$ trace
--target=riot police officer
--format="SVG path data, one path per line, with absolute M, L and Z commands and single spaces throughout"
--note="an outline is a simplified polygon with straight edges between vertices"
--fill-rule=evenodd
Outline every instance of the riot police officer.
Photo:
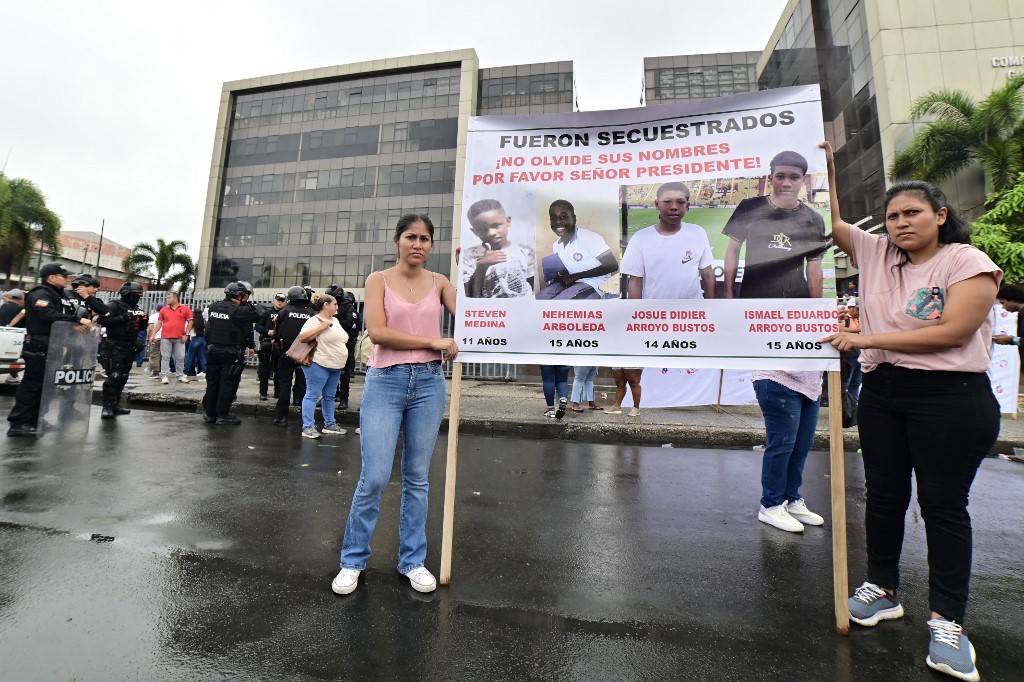
M 279 313 L 285 306 L 287 299 L 284 293 L 279 293 L 275 295 L 272 307 L 263 308 L 260 320 L 255 324 L 255 329 L 259 336 L 259 344 L 257 348 L 259 389 L 259 400 L 264 401 L 268 400 L 268 390 L 269 380 L 273 377 L 275 386 L 274 397 L 277 398 L 276 366 L 280 350 L 275 338 L 275 330 L 274 325 Z
M 274 424 L 278 426 L 287 426 L 287 418 L 289 405 L 292 400 L 292 392 L 293 377 L 295 382 L 294 395 L 294 403 L 299 404 L 305 392 L 305 377 L 299 366 L 285 354 L 298 335 L 303 325 L 316 313 L 311 307 L 303 287 L 293 286 L 287 292 L 288 304 L 279 312 L 275 326 L 277 339 L 281 349 L 276 372 L 278 396 Z
M 358 309 L 354 295 L 350 292 L 346 292 L 339 285 L 333 284 L 328 288 L 326 293 L 336 298 L 340 304 L 336 317 L 348 336 L 346 344 L 348 352 L 348 358 L 341 374 L 336 401 L 340 410 L 347 410 L 350 392 L 350 381 L 354 377 L 355 361 L 355 349 L 358 335 L 361 329 L 361 322 Z
M 8 417 L 10 424 L 7 436 L 35 436 L 39 413 L 51 324 L 62 321 L 77 322 L 88 331 L 93 325 L 87 311 L 79 311 L 78 306 L 69 299 L 63 290 L 68 284 L 71 273 L 58 263 L 47 263 L 40 268 L 41 283 L 30 290 L 25 299 L 25 323 L 27 339 L 23 347 L 23 357 L 25 361 L 25 372 L 15 396 L 15 403 Z
M 210 306 L 206 333 L 207 345 L 207 388 L 203 403 L 205 422 L 221 425 L 236 425 L 242 422 L 229 411 L 236 395 L 246 357 L 246 348 L 253 345 L 252 334 L 253 324 L 259 320 L 260 314 L 254 303 L 249 301 L 253 288 L 246 282 L 231 282 L 225 289 L 225 298 Z
M 109 312 L 108 306 L 95 296 L 101 284 L 97 277 L 84 273 L 75 276 L 72 280 L 68 298 L 73 302 L 90 310 L 94 318 L 106 316 Z
M 119 291 L 120 298 L 108 304 L 109 314 L 101 319 L 101 323 L 106 329 L 107 335 L 99 359 L 107 374 L 102 390 L 103 400 L 101 419 L 109 419 L 116 416 L 129 414 L 130 410 L 120 407 L 119 402 L 133 362 L 140 348 L 138 340 L 139 332 L 146 329 L 148 322 L 148 314 L 140 308 L 139 303 L 144 290 L 138 282 L 131 281 L 124 284 Z

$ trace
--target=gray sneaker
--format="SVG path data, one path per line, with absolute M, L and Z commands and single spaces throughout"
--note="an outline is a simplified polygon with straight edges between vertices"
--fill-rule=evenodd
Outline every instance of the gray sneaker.
M 306 438 L 317 439 L 321 438 L 321 434 L 317 430 L 315 426 L 311 426 L 303 429 L 301 435 Z
M 322 428 L 321 432 L 326 435 L 344 435 L 348 432 L 339 426 L 335 422 L 335 424 L 326 425 Z
M 876 585 L 865 581 L 849 600 L 850 619 L 863 626 L 876 626 L 881 620 L 896 619 L 901 618 L 904 614 L 903 608 L 896 595 L 890 595 Z
M 930 668 L 957 678 L 974 682 L 980 681 L 980 675 L 975 665 L 976 653 L 966 634 L 958 623 L 941 618 L 928 620 L 931 639 L 926 663 Z

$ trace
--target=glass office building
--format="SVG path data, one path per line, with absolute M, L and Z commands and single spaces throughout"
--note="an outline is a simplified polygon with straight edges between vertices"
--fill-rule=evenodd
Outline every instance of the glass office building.
M 741 52 L 653 57 L 644 59 L 644 84 L 645 102 L 647 106 L 751 92 L 758 90 L 756 68 L 761 52 Z
M 300 72 L 225 84 L 211 175 L 200 260 L 199 287 L 218 288 L 241 278 L 260 288 L 280 289 L 307 283 L 318 289 L 333 283 L 360 290 L 370 273 L 394 264 L 393 228 L 402 213 L 426 213 L 435 225 L 434 247 L 426 267 L 448 273 L 455 243 L 453 232 L 461 186 L 461 164 L 468 116 L 478 113 L 548 113 L 573 110 L 572 62 L 478 69 L 475 52 L 467 50 Z
M 880 219 L 886 186 L 874 76 L 869 46 L 868 25 L 864 3 L 859 0 L 799 0 L 766 49 L 758 82 L 763 89 L 815 83 L 820 83 L 826 136 L 835 148 L 837 178 L 844 217 L 855 221 L 868 216 Z

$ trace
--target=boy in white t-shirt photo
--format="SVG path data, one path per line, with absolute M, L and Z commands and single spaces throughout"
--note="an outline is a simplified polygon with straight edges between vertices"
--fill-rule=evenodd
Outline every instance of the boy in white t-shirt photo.
M 703 227 L 682 221 L 689 207 L 689 189 L 682 181 L 663 184 L 657 191 L 656 206 L 659 212 L 659 222 L 640 230 L 630 238 L 621 262 L 620 271 L 629 276 L 627 293 L 629 299 L 715 299 L 715 281 L 711 245 Z
M 459 280 L 469 298 L 513 298 L 533 295 L 535 260 L 535 250 L 531 245 L 513 243 L 508 236 L 512 220 L 506 213 L 501 203 L 494 199 L 485 199 L 473 203 L 466 213 L 471 226 L 471 231 L 482 243 L 462 250 L 459 257 Z
M 542 261 L 546 285 L 537 295 L 537 299 L 546 300 L 558 299 L 565 300 L 602 299 L 603 295 L 600 288 L 618 268 L 618 262 L 610 247 L 598 233 L 578 226 L 573 204 L 565 199 L 553 201 L 549 208 L 550 229 L 559 237 L 552 247 L 553 254 Z

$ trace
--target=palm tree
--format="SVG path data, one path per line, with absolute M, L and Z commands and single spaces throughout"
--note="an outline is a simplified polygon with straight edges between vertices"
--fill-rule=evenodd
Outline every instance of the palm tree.
M 152 288 L 156 290 L 165 289 L 170 283 L 178 282 L 182 271 L 191 272 L 194 280 L 195 265 L 186 252 L 188 244 L 182 240 L 167 241 L 157 238 L 155 245 L 142 242 L 136 243 L 129 254 L 122 260 L 122 268 L 126 274 L 126 279 L 130 281 L 154 272 Z M 178 271 L 172 272 L 176 267 Z
M 40 239 L 46 249 L 55 256 L 59 255 L 61 247 L 59 237 L 61 226 L 60 217 L 47 207 L 44 195 L 32 181 L 18 178 L 8 179 L 0 172 L 0 271 L 7 273 L 7 287 L 10 288 L 15 280 L 12 276 L 16 267 L 20 281 L 26 264 Z
M 926 117 L 934 117 L 933 121 L 917 133 L 908 148 L 896 155 L 889 176 L 890 181 L 915 177 L 935 182 L 950 178 L 977 162 L 983 169 L 989 190 L 1002 191 L 1014 185 L 1019 173 L 1024 171 L 1024 75 L 1019 75 L 978 102 L 962 91 L 941 89 L 925 94 L 914 103 L 910 112 L 912 120 L 919 121 Z
M 176 290 L 180 294 L 184 294 L 195 284 L 197 277 L 197 268 L 192 258 L 187 254 L 178 254 L 180 257 L 177 262 L 179 269 L 166 277 L 164 283 L 168 290 Z

